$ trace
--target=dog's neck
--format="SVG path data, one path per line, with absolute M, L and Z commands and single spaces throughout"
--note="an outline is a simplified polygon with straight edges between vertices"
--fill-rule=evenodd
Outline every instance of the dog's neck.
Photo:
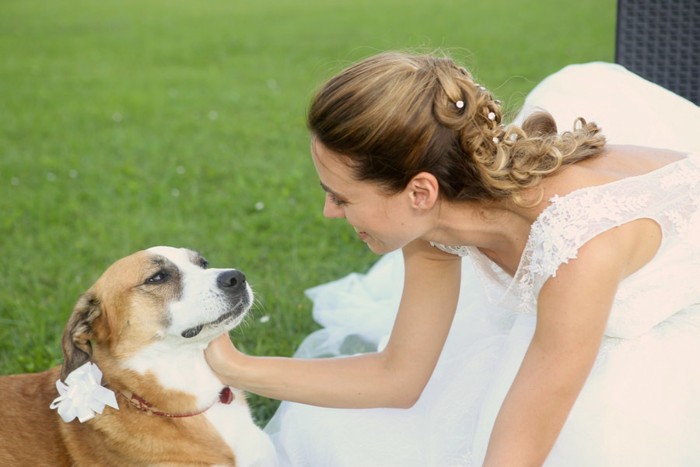
M 143 399 L 165 411 L 172 411 L 167 406 L 172 399 L 173 392 L 194 398 L 188 405 L 193 405 L 186 411 L 191 412 L 206 410 L 218 397 L 224 386 L 206 363 L 203 347 L 187 346 L 174 347 L 163 342 L 155 342 L 123 362 L 123 367 L 136 373 L 140 376 L 140 381 L 123 389 L 136 394 Z
M 151 414 L 168 418 L 186 418 L 202 414 L 210 409 L 218 403 L 229 405 L 235 398 L 230 388 L 226 385 L 220 392 L 217 400 L 212 401 L 210 405 L 202 409 L 190 412 L 167 412 L 156 407 L 151 403 L 140 396 L 130 391 L 121 391 L 119 394 L 130 404 L 139 410 Z

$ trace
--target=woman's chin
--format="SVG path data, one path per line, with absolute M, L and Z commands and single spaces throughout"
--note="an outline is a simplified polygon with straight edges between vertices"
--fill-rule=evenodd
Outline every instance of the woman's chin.
M 367 246 L 372 252 L 378 255 L 383 255 L 391 252 L 396 250 L 400 248 L 399 246 L 392 246 L 378 240 L 374 237 L 365 232 L 358 232 L 358 236 Z
M 392 247 L 382 243 L 367 241 L 365 242 L 368 248 L 375 254 L 380 255 L 384 255 L 396 250 L 400 247 Z
M 365 233 L 360 233 L 359 236 L 360 238 L 373 253 L 378 254 L 382 254 L 383 249 L 382 249 L 380 244 L 378 243 L 371 237 Z

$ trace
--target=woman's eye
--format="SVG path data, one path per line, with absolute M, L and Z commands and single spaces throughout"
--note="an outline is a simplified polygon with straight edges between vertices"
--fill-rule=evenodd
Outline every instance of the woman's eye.
M 146 284 L 158 284 L 166 281 L 168 277 L 168 273 L 164 271 L 160 271 L 155 274 L 151 276 L 146 280 Z
M 347 202 L 338 198 L 338 197 L 331 193 L 328 193 L 329 198 L 331 202 L 335 205 L 339 207 L 344 207 L 347 203 Z

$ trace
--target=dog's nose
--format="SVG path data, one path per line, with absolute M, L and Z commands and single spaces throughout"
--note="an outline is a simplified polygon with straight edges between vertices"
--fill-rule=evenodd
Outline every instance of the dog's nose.
M 237 270 L 228 270 L 219 274 L 217 278 L 217 282 L 220 288 L 228 292 L 235 292 L 240 290 L 245 287 L 246 281 L 245 275 L 241 272 Z

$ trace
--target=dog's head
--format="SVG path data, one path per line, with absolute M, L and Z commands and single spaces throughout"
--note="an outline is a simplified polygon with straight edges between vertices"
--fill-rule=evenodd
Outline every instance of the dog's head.
M 122 259 L 110 266 L 90 289 L 81 296 L 66 326 L 63 337 L 64 363 L 60 378 L 65 379 L 69 373 L 87 361 L 107 352 L 118 359 L 125 359 L 151 343 L 164 340 L 174 340 L 176 345 L 194 345 L 203 349 L 209 341 L 239 324 L 252 303 L 253 294 L 243 273 L 234 269 L 212 269 L 201 255 L 191 250 L 161 246 L 140 251 Z

